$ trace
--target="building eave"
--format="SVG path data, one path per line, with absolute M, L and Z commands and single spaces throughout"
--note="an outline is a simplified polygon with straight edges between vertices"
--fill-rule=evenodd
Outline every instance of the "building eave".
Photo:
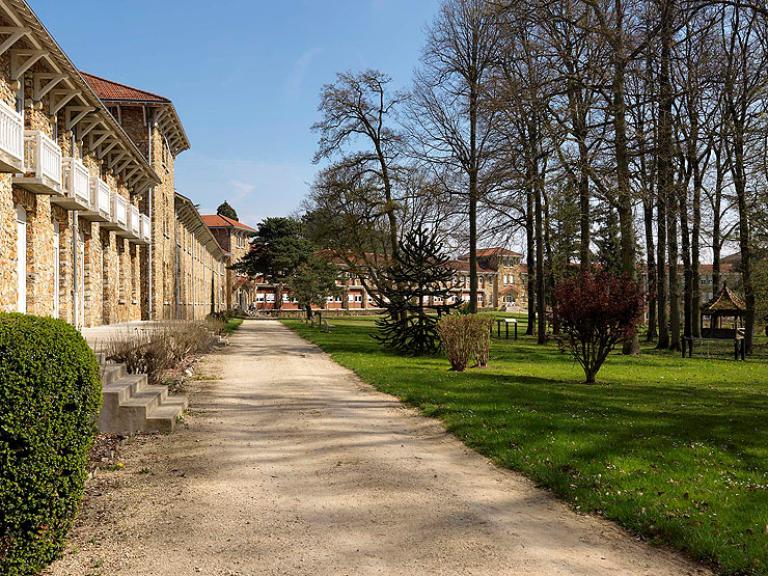
M 83 108 L 92 108 L 88 114 L 96 121 L 107 128 L 121 149 L 130 158 L 130 162 L 121 172 L 128 175 L 126 183 L 134 193 L 141 193 L 153 185 L 161 183 L 161 179 L 153 170 L 142 153 L 108 110 L 48 30 L 25 0 L 0 0 L 0 7 L 14 24 L 29 30 L 24 39 L 28 44 L 46 53 L 42 58 L 53 71 L 66 77 L 61 82 L 71 93 L 71 102 L 79 101 Z

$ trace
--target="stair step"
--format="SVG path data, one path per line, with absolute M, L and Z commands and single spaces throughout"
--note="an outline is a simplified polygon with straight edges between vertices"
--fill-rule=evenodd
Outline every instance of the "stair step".
M 127 375 L 127 370 L 124 364 L 118 364 L 108 363 L 101 366 L 101 376 L 103 385 L 108 385 L 122 378 Z
M 148 387 L 146 375 L 140 374 L 138 375 L 128 375 L 124 376 L 118 380 L 104 385 L 102 390 L 105 402 L 109 401 L 113 395 L 118 403 L 124 402 L 141 390 Z
M 150 385 L 145 374 L 127 374 L 124 365 L 108 364 L 102 368 L 103 390 L 103 405 L 99 420 L 99 427 L 102 432 L 130 435 L 140 432 L 153 432 L 170 433 L 175 427 L 176 421 L 188 405 L 188 399 L 182 395 L 170 396 L 168 386 Z
M 183 414 L 183 410 L 181 403 L 173 403 L 159 406 L 152 409 L 147 416 L 146 421 L 147 432 L 169 433 L 173 431 L 179 418 Z

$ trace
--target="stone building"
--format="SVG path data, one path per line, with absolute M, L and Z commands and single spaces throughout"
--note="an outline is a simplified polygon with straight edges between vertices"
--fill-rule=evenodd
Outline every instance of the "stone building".
M 147 192 L 161 181 L 147 161 L 23 0 L 0 2 L 0 309 L 64 318 L 78 327 L 140 319 L 143 290 L 140 267 L 151 236 L 150 221 L 142 207 Z
M 337 262 L 339 273 L 336 285 L 338 291 L 336 295 L 328 297 L 321 308 L 327 310 L 377 310 L 376 301 L 368 291 L 360 277 L 350 272 L 342 262 Z M 460 259 L 448 261 L 448 265 L 453 271 L 453 275 L 447 305 L 459 301 L 468 302 L 470 294 L 469 285 L 469 263 Z M 277 288 L 274 284 L 266 282 L 261 278 L 254 278 L 257 310 L 272 310 L 276 308 Z M 496 271 L 478 267 L 478 303 L 480 307 L 488 306 L 495 282 Z M 280 306 L 281 310 L 298 310 L 298 305 L 288 289 L 282 289 Z M 434 301 L 429 304 L 441 304 L 444 302 Z
M 527 266 L 522 263 L 523 254 L 501 247 L 492 247 L 477 249 L 478 265 L 480 269 L 495 272 L 492 284 L 486 284 L 485 289 L 486 302 L 492 307 L 497 308 L 501 307 L 515 309 L 523 309 L 527 307 L 528 298 L 527 289 L 528 273 Z M 464 255 L 459 260 L 468 262 L 470 256 Z
M 152 318 L 197 317 L 224 308 L 224 254 L 190 202 L 178 198 L 173 184 L 174 158 L 190 145 L 170 100 L 80 73 L 24 0 L 7 0 L 0 3 L 0 310 L 59 317 L 81 328 Z M 189 242 L 183 257 L 180 242 Z
M 250 248 L 250 239 L 256 233 L 255 229 L 239 221 L 220 214 L 202 215 L 202 220 L 207 226 L 221 247 L 225 255 L 227 267 L 226 276 L 226 306 L 228 310 L 248 310 L 252 303 L 256 302 L 257 292 L 257 285 L 245 275 L 236 272 L 229 268 L 245 256 Z
M 199 319 L 212 312 L 220 311 L 228 307 L 225 299 L 226 267 L 226 256 L 204 223 L 193 203 L 175 191 L 175 158 L 190 147 L 183 125 L 171 100 L 153 93 L 83 72 L 84 77 L 111 113 L 135 143 L 159 178 L 159 183 L 150 189 L 143 200 L 143 205 L 152 223 L 152 240 L 143 263 L 143 284 L 144 288 L 143 317 L 150 319 Z

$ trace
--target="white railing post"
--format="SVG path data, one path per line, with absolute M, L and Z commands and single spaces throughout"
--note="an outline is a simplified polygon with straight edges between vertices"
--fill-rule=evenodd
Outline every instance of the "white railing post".
M 13 109 L 4 101 L 0 101 L 0 149 L 14 159 L 23 163 L 24 157 L 24 134 L 23 119 L 21 115 Z

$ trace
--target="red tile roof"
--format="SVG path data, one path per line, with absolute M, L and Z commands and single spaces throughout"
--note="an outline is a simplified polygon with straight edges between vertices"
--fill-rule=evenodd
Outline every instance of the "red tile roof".
M 502 247 L 493 247 L 489 248 L 482 248 L 477 250 L 477 257 L 487 257 L 499 255 L 506 256 L 522 256 L 522 254 Z
M 477 258 L 485 258 L 497 256 L 503 256 L 522 257 L 522 254 L 502 247 L 492 247 L 488 248 L 481 248 L 477 249 Z M 459 259 L 464 260 L 468 260 L 470 254 L 466 253 L 461 255 Z
M 202 215 L 201 217 L 204 223 L 210 228 L 236 228 L 252 232 L 256 232 L 255 229 L 238 221 L 222 215 L 216 214 L 211 215 Z
M 148 102 L 167 103 L 172 102 L 166 98 L 153 93 L 109 80 L 90 74 L 80 71 L 81 75 L 91 87 L 101 100 L 108 101 Z
M 459 272 L 469 272 L 470 270 L 469 262 L 465 260 L 449 260 L 446 264 L 450 269 Z M 478 265 L 477 268 L 477 272 L 483 274 L 495 274 L 496 271 L 484 268 Z

